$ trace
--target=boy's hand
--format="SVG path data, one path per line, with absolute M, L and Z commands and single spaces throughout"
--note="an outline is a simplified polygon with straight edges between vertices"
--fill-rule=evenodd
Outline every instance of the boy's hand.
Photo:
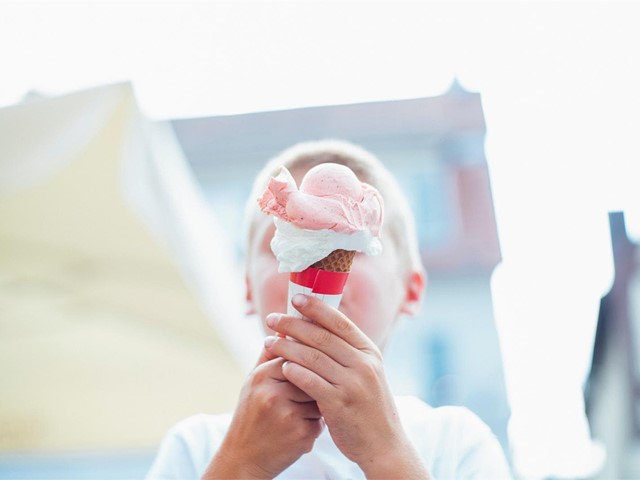
M 310 451 L 316 439 L 325 427 L 316 403 L 311 397 L 289 382 L 283 375 L 282 370 L 283 360 L 263 350 L 257 365 L 248 378 L 241 392 L 239 402 L 229 429 L 220 448 L 214 457 L 203 478 L 272 478 L 276 476 L 298 459 L 301 455 Z
M 272 330 L 295 339 L 272 337 L 266 350 L 289 361 L 282 366 L 284 377 L 315 400 L 337 447 L 350 459 L 359 464 L 367 478 L 429 478 L 426 469 L 405 435 L 383 369 L 382 355 L 379 349 L 355 324 L 339 311 L 312 297 L 296 295 L 292 303 L 305 318 L 276 314 L 267 317 L 267 324 Z

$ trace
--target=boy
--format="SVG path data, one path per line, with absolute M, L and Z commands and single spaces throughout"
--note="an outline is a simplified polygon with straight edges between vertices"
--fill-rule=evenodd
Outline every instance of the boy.
M 247 300 L 268 333 L 257 364 L 245 383 L 234 415 L 198 415 L 180 422 L 166 437 L 147 479 L 176 479 L 263 478 L 304 479 L 315 478 L 490 479 L 511 478 L 500 445 L 487 427 L 474 414 L 461 407 L 432 408 L 413 397 L 393 397 L 386 380 L 381 353 L 399 316 L 415 314 L 420 306 L 425 279 L 417 245 L 414 222 L 403 193 L 391 175 L 373 155 L 352 144 L 336 140 L 297 144 L 271 160 L 257 177 L 247 205 L 246 218 L 248 222 L 246 258 Z M 306 320 L 276 312 L 286 312 L 288 274 L 278 273 L 278 263 L 269 246 L 275 230 L 272 219 L 259 211 L 256 201 L 270 178 L 284 164 L 298 182 L 311 167 L 324 162 L 340 163 L 351 168 L 360 180 L 376 187 L 384 199 L 383 254 L 373 257 L 357 254 L 338 311 L 316 299 L 297 294 L 291 302 Z

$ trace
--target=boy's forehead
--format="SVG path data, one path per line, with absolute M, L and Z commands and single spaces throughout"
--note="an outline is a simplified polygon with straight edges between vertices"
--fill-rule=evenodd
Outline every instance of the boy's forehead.
M 303 178 L 306 173 L 311 167 L 310 165 L 306 166 L 300 165 L 295 165 L 288 169 L 289 170 L 297 185 L 300 186 L 301 183 Z

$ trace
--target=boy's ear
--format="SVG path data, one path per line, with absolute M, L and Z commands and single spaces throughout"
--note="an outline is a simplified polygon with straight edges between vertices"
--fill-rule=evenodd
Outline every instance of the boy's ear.
M 415 315 L 420 309 L 424 292 L 426 280 L 426 273 L 418 271 L 412 271 L 408 277 L 404 300 L 401 306 L 400 312 L 409 315 Z
M 256 313 L 256 311 L 253 302 L 253 298 L 251 282 L 249 278 L 248 274 L 245 274 L 245 280 L 246 298 L 245 296 L 246 304 L 246 308 L 245 315 L 251 315 Z

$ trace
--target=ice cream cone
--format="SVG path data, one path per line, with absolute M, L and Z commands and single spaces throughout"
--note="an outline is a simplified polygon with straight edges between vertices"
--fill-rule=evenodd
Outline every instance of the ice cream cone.
M 335 272 L 350 272 L 351 268 L 356 252 L 354 251 L 338 249 L 333 251 L 327 256 L 313 264 L 311 266 L 318 269 Z
M 301 272 L 291 272 L 290 277 L 288 295 L 288 314 L 301 316 L 299 312 L 292 307 L 291 300 L 296 293 L 301 293 L 319 298 L 335 308 L 339 307 L 343 292 L 356 252 L 352 251 L 339 249 L 332 252 L 327 256 Z

